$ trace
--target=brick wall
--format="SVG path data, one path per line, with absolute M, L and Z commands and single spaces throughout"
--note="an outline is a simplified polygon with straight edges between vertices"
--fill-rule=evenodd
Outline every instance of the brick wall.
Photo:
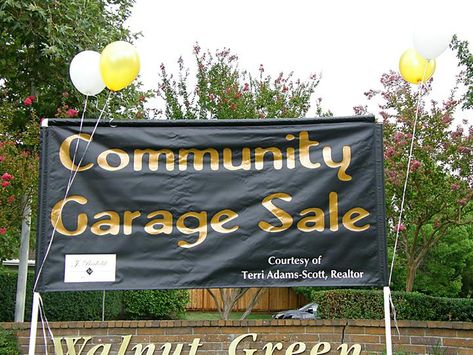
M 310 354 L 313 348 L 312 354 L 341 354 L 337 349 L 344 342 L 350 347 L 356 343 L 361 345 L 361 354 L 378 354 L 384 352 L 384 321 L 375 320 L 248 320 L 246 321 L 154 321 L 58 322 L 50 323 L 50 327 L 57 340 L 67 336 L 71 345 L 74 337 L 79 338 L 75 347 L 76 355 L 86 336 L 91 337 L 80 354 L 89 355 L 118 354 L 120 348 L 127 350 L 121 354 L 171 354 L 176 355 L 193 353 L 190 344 L 194 343 L 195 354 L 227 354 L 232 342 L 235 343 L 240 336 L 252 333 L 256 334 L 256 341 L 249 334 L 236 346 L 236 354 L 245 354 L 243 349 L 257 349 L 256 353 L 249 350 L 246 354 L 265 354 L 264 346 L 271 342 L 273 347 L 280 343 L 282 348 L 275 350 L 273 354 Z M 455 322 L 436 322 L 398 321 L 400 337 L 393 326 L 393 342 L 395 351 L 404 353 L 419 354 L 473 354 L 473 323 Z M 13 330 L 17 335 L 22 354 L 27 354 L 29 330 L 29 323 L 0 323 L 1 327 Z M 36 354 L 45 354 L 41 330 L 39 326 Z M 63 354 L 67 353 L 66 341 L 62 339 Z M 141 351 L 132 350 L 134 346 L 143 343 Z M 52 342 L 48 341 L 50 354 L 54 353 Z M 149 348 L 145 350 L 147 344 L 154 344 L 155 351 Z M 182 352 L 174 352 L 178 346 L 182 343 Z M 331 352 L 323 352 L 329 345 Z M 166 353 L 166 346 L 172 350 Z M 298 342 L 302 344 L 291 345 Z

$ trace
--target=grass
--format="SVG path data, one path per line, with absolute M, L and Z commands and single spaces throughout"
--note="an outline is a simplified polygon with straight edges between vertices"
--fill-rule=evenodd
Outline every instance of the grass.
M 220 320 L 218 312 L 191 312 L 187 311 L 183 319 L 188 320 Z M 252 313 L 245 319 L 271 319 L 272 314 L 264 313 Z M 241 312 L 232 312 L 230 316 L 230 320 L 231 319 L 239 320 L 243 313 Z

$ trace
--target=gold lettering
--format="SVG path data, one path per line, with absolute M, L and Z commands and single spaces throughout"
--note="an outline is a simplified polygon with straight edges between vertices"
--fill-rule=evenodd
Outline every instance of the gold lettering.
M 246 148 L 248 147 L 242 149 L 242 156 L 240 165 L 233 165 L 233 153 L 231 149 L 229 148 L 224 148 L 223 153 L 223 164 L 225 168 L 226 169 L 231 171 L 242 170 L 250 170 L 251 168 L 251 152 L 250 148 Z
M 286 151 L 286 158 L 287 168 L 290 169 L 294 169 L 295 167 L 295 149 L 291 147 L 288 147 Z
M 338 231 L 338 194 L 335 192 L 330 192 L 329 195 L 329 209 L 330 229 L 332 231 Z
M 114 211 L 104 211 L 94 215 L 94 219 L 105 217 L 106 216 L 111 218 L 106 219 L 95 222 L 91 227 L 91 232 L 98 236 L 110 234 L 113 235 L 118 235 L 120 227 L 120 217 L 118 213 Z M 105 229 L 102 227 L 106 227 Z
M 233 340 L 230 344 L 228 351 L 228 355 L 237 355 L 236 351 L 238 346 L 242 340 L 248 337 L 251 337 L 255 342 L 257 338 L 257 333 L 247 333 L 249 334 L 244 334 L 239 336 Z M 254 349 L 245 349 L 243 350 L 245 354 L 246 355 L 252 355 L 258 350 Z
M 325 216 L 323 210 L 319 208 L 309 208 L 301 211 L 300 214 L 301 216 L 305 216 L 309 214 L 313 214 L 313 215 L 301 219 L 297 224 L 297 228 L 302 231 L 305 232 L 317 231 L 322 232 L 325 227 L 325 219 L 324 221 Z
M 160 215 L 164 218 L 155 219 L 149 222 L 145 225 L 144 229 L 148 234 L 155 235 L 163 233 L 166 234 L 171 234 L 173 229 L 173 219 L 172 215 L 169 211 L 163 210 L 160 210 L 149 213 L 147 216 L 149 218 L 153 218 Z M 158 226 L 163 226 L 159 228 L 155 228 Z
M 343 344 L 342 344 L 336 349 L 339 350 L 340 350 L 340 355 L 349 355 L 351 351 L 353 351 L 352 355 L 359 355 L 361 352 L 362 348 L 360 344 L 355 344 L 349 348 L 348 349 L 348 345 L 345 343 Z
M 65 168 L 72 171 L 76 171 L 81 172 L 90 169 L 94 164 L 90 163 L 82 167 L 79 167 L 74 164 L 73 163 L 70 157 L 70 150 L 71 144 L 75 139 L 79 139 L 88 142 L 91 140 L 91 136 L 87 134 L 78 134 L 67 137 L 63 142 L 60 147 L 59 152 L 59 157 L 62 164 Z
M 62 342 L 63 338 L 53 337 L 54 350 L 56 355 L 63 355 Z M 68 351 L 69 353 L 71 352 L 69 351 Z
M 110 149 L 103 152 L 98 156 L 97 161 L 98 165 L 103 169 L 109 171 L 115 171 L 120 170 L 127 166 L 129 163 L 130 158 L 129 157 L 127 153 L 123 150 L 119 149 Z M 114 154 L 119 157 L 120 162 L 118 166 L 111 166 L 108 161 L 107 159 L 110 154 Z
M 176 223 L 177 229 L 182 233 L 189 235 L 194 233 L 198 233 L 198 239 L 193 243 L 189 243 L 183 240 L 178 242 L 178 246 L 185 248 L 191 248 L 196 246 L 202 243 L 206 239 L 207 235 L 207 214 L 205 211 L 199 212 L 192 212 L 192 211 L 184 214 L 179 217 Z M 187 218 L 195 218 L 198 222 L 198 226 L 194 228 L 190 228 L 186 226 L 185 222 Z
M 265 349 L 265 355 L 273 355 L 273 354 L 275 350 L 280 350 L 283 348 L 283 344 L 279 342 L 274 345 L 271 343 L 267 343 L 263 348 L 264 351 Z
M 91 336 L 87 336 L 85 337 L 69 337 L 57 338 L 53 338 L 55 354 L 58 355 L 64 355 L 61 341 L 64 339 L 66 342 L 66 355 L 69 354 L 74 355 L 76 354 L 75 347 L 76 343 L 83 338 L 83 342 L 77 354 L 80 355 L 90 339 L 92 338 Z
M 264 148 L 259 147 L 255 148 L 255 169 L 260 170 L 264 169 L 264 157 L 267 153 L 271 153 L 273 157 L 273 165 L 276 170 L 278 170 L 282 169 L 283 164 L 282 159 L 282 154 L 281 150 L 275 147 L 271 147 L 265 148 Z
M 295 148 L 291 147 L 288 147 L 286 150 L 286 164 L 288 169 L 294 169 L 295 167 Z M 291 141 L 295 139 L 295 137 L 293 134 L 289 134 L 287 135 L 286 136 L 286 140 Z
M 123 224 L 124 232 L 125 235 L 131 235 L 132 233 L 132 224 L 133 220 L 141 216 L 141 213 L 138 211 L 133 211 L 135 212 L 129 211 L 125 211 L 124 214 L 124 220 Z
M 326 342 L 319 342 L 321 343 L 317 343 L 311 350 L 310 355 L 319 355 L 328 353 L 330 351 L 331 347 L 330 343 Z M 319 351 L 319 349 L 322 345 L 322 350 Z
M 359 227 L 355 225 L 355 223 L 368 216 L 369 216 L 369 212 L 362 208 L 358 207 L 356 208 L 351 209 L 343 216 L 342 221 L 344 226 L 349 230 L 356 232 L 364 231 L 370 228 L 370 224 L 366 224 L 362 226 Z M 355 218 L 351 216 L 356 215 Z
M 110 353 L 111 345 L 112 344 L 99 344 L 91 348 L 87 353 L 87 355 L 95 355 L 100 348 L 102 348 L 102 351 L 100 355 L 107 355 Z
M 126 336 L 122 336 L 122 342 L 118 352 L 117 355 L 125 355 L 127 349 L 132 337 L 132 335 L 128 335 Z
M 309 138 L 308 133 L 309 132 L 305 131 L 299 133 L 299 151 L 300 161 L 303 166 L 310 169 L 315 169 L 320 167 L 322 165 L 319 163 L 313 163 L 310 158 L 310 147 L 319 145 L 319 141 L 311 141 Z
M 163 351 L 163 355 L 170 355 L 172 348 L 172 344 L 170 343 L 165 343 L 161 348 Z M 173 355 L 180 355 L 182 351 L 183 345 L 184 344 L 179 343 L 175 345 L 177 346 L 176 347 L 173 353 Z
M 161 155 L 165 155 L 166 165 L 166 170 L 170 171 L 174 171 L 174 153 L 169 149 L 162 149 L 158 150 L 146 149 L 143 150 L 139 149 L 135 149 L 134 154 L 134 171 L 141 171 L 143 163 L 143 156 L 148 153 L 149 157 L 149 162 L 148 166 L 150 171 L 158 171 L 159 159 Z
M 238 214 L 231 210 L 227 209 L 220 211 L 213 216 L 211 220 L 211 225 L 214 230 L 220 233 L 224 233 L 225 234 L 229 233 L 234 232 L 239 229 L 239 226 L 234 226 L 229 228 L 225 228 L 224 225 L 232 220 L 236 219 L 238 216 Z
M 299 354 L 305 351 L 306 350 L 306 346 L 305 343 L 300 342 L 296 342 L 296 343 L 291 344 L 287 349 L 285 353 L 287 355 L 292 355 Z M 299 348 L 295 349 L 296 345 Z
M 200 338 L 194 338 L 192 343 L 188 345 L 190 346 L 189 355 L 196 355 L 198 348 L 204 344 L 200 343 Z
M 153 344 L 149 344 L 143 348 L 143 345 L 141 344 L 137 344 L 131 349 L 134 350 L 135 350 L 135 355 L 143 355 L 146 350 L 146 355 L 153 355 L 155 350 L 155 345 Z
M 323 147 L 323 156 L 324 160 L 328 167 L 333 168 L 340 168 L 337 174 L 339 181 L 349 181 L 353 178 L 351 176 L 346 174 L 346 171 L 349 166 L 351 159 L 351 148 L 348 146 L 343 146 L 342 151 L 342 160 L 339 162 L 334 162 L 332 158 L 332 150 L 330 146 Z
M 273 199 L 280 199 L 284 201 L 291 201 L 292 197 L 288 194 L 284 193 L 276 193 L 268 196 L 263 199 L 262 204 L 265 208 L 273 214 L 281 222 L 281 226 L 275 226 L 265 221 L 261 221 L 257 224 L 261 229 L 267 232 L 279 232 L 287 230 L 291 226 L 293 222 L 293 218 L 285 211 L 275 206 L 272 202 Z
M 204 155 L 209 155 L 210 159 L 210 164 L 211 170 L 219 170 L 219 154 L 217 150 L 213 148 L 208 148 L 203 150 L 191 148 L 192 149 L 179 149 L 179 170 L 183 171 L 187 170 L 188 157 L 191 153 L 194 157 L 194 169 L 198 171 L 203 170 Z
M 70 201 L 78 203 L 82 205 L 86 204 L 88 201 L 84 196 L 74 195 L 67 198 L 56 203 L 52 209 L 51 216 L 51 224 L 55 227 L 56 231 L 64 235 L 69 236 L 76 236 L 82 234 L 86 229 L 88 221 L 86 214 L 82 213 L 77 216 L 77 230 L 67 230 L 64 225 L 62 219 L 62 210 L 65 206 Z

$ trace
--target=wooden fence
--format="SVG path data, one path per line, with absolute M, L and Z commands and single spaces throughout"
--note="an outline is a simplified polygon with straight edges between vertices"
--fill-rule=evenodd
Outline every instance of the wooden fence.
M 253 309 L 256 312 L 273 312 L 283 310 L 294 309 L 299 308 L 309 302 L 301 295 L 297 294 L 290 288 L 269 288 L 264 290 L 260 296 L 259 300 Z M 187 309 L 191 311 L 216 311 L 216 306 L 214 301 L 208 291 L 204 289 L 192 289 L 190 292 L 190 303 Z M 250 302 L 252 297 L 256 291 L 256 289 L 250 289 L 237 303 L 233 311 L 245 311 L 247 306 Z M 213 290 L 218 294 L 219 290 Z

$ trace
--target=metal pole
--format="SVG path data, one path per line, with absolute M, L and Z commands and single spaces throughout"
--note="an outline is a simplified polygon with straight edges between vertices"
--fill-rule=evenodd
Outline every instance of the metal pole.
M 102 323 L 105 319 L 105 295 L 106 297 L 105 293 L 105 290 L 103 290 L 102 308 Z
M 386 346 L 386 354 L 388 355 L 392 355 L 392 336 L 391 327 L 390 306 L 390 288 L 387 286 L 383 288 L 384 298 L 384 308 L 385 324 Z
M 38 321 L 39 301 L 39 293 L 35 292 L 34 291 L 33 298 L 32 313 L 31 317 L 30 328 L 29 349 L 28 355 L 35 355 L 36 340 L 37 328 Z
M 24 322 L 26 292 L 27 278 L 29 253 L 30 224 L 31 226 L 31 207 L 30 202 L 26 196 L 23 199 L 24 210 L 23 211 L 21 235 L 20 253 L 19 258 L 18 272 L 16 296 L 15 312 L 14 319 L 15 322 Z

